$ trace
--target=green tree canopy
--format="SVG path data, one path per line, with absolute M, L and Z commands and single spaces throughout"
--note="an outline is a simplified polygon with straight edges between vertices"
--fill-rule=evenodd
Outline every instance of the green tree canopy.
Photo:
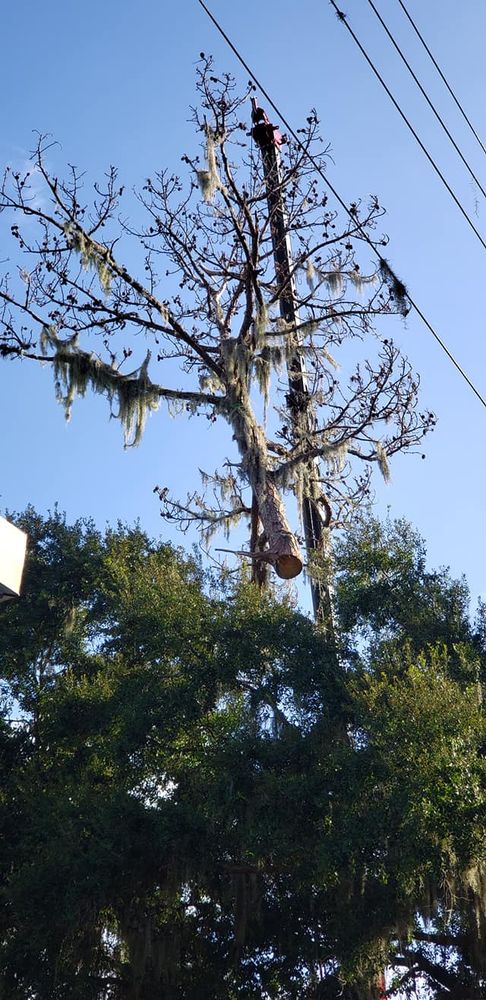
M 408 526 L 371 524 L 349 536 L 338 555 L 338 601 L 343 647 L 338 671 L 319 630 L 292 606 L 243 582 L 209 578 L 196 560 L 134 528 L 119 527 L 101 534 L 88 521 L 69 526 L 58 513 L 43 519 L 29 509 L 18 522 L 29 532 L 30 548 L 23 599 L 1 608 L 0 648 L 5 701 L 0 738 L 2 852 L 0 866 L 1 973 L 4 998 L 112 1000 L 195 1000 L 199 998 L 300 998 L 377 998 L 380 970 L 391 965 L 405 990 L 421 976 L 437 999 L 481 998 L 485 980 L 484 831 L 484 726 L 477 686 L 484 655 L 482 632 L 468 622 L 466 585 L 427 571 L 421 542 Z

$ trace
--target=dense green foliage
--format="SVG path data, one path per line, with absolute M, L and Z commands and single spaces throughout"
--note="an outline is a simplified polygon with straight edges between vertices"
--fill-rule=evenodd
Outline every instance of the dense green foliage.
M 208 579 L 196 561 L 134 529 L 119 527 L 102 535 L 88 522 L 69 527 L 57 513 L 45 520 L 28 510 L 20 521 L 30 535 L 30 550 L 23 599 L 0 608 L 0 659 L 3 682 L 3 718 L 0 739 L 2 853 L 0 858 L 1 994 L 7 1000 L 210 1000 L 377 997 L 379 971 L 392 964 L 405 990 L 421 975 L 437 1000 L 480 1000 L 485 984 L 485 731 L 480 694 L 485 658 L 483 622 L 469 623 L 467 585 L 427 570 L 421 540 L 403 523 L 383 527 L 374 521 L 348 535 L 337 557 L 337 594 L 342 640 L 339 669 L 314 625 L 292 607 L 249 586 Z

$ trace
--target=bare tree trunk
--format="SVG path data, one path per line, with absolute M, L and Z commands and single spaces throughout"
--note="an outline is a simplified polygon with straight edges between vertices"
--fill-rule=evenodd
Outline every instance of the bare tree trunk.
M 242 466 L 253 492 L 253 502 L 252 517 L 253 524 L 252 539 L 252 553 L 254 543 L 255 505 L 262 525 L 264 538 L 264 548 L 255 554 L 256 559 L 271 563 L 280 579 L 291 579 L 299 575 L 303 567 L 303 562 L 297 541 L 289 526 L 283 501 L 272 477 L 269 465 L 266 435 L 257 420 L 251 404 L 247 377 L 235 368 L 227 384 L 227 390 L 230 401 L 229 412 L 235 439 L 242 457 Z
M 260 517 L 262 522 L 268 546 L 267 559 L 274 567 L 278 576 L 283 579 L 290 579 L 299 575 L 303 567 L 303 562 L 296 539 L 289 527 L 283 502 L 273 482 L 267 478 L 259 504 Z

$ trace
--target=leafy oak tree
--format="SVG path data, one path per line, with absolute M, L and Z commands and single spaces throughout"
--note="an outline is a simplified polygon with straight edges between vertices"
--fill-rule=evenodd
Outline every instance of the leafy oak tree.
M 387 240 L 378 229 L 384 212 L 375 197 L 368 205 L 352 204 L 349 217 L 340 220 L 324 194 L 308 152 L 324 167 L 326 158 L 314 112 L 301 131 L 301 146 L 289 140 L 283 148 L 280 177 L 268 197 L 257 136 L 272 141 L 275 131 L 258 109 L 255 128 L 250 132 L 248 99 L 252 88 L 238 95 L 230 75 L 216 76 L 210 59 L 202 56 L 197 75 L 199 106 L 191 112 L 196 135 L 202 139 L 203 155 L 183 155 L 184 179 L 162 170 L 148 178 L 138 196 L 145 220 L 131 226 L 119 212 L 123 191 L 113 167 L 91 198 L 84 189 L 83 174 L 73 168 L 65 181 L 50 174 L 50 141 L 40 137 L 30 170 L 23 175 L 7 168 L 0 197 L 0 205 L 18 247 L 20 264 L 0 282 L 0 355 L 7 359 L 26 358 L 52 366 L 57 394 L 69 414 L 75 398 L 91 390 L 107 397 L 113 414 L 123 423 L 127 445 L 139 442 L 147 413 L 162 404 L 226 423 L 236 448 L 222 471 L 205 473 L 206 493 L 195 490 L 185 501 L 173 499 L 165 487 L 158 490 L 165 515 L 184 527 L 195 522 L 207 536 L 244 518 L 251 523 L 250 548 L 254 560 L 273 565 L 280 576 L 293 577 L 303 569 L 299 541 L 286 513 L 285 495 L 292 491 L 300 504 L 305 495 L 324 531 L 346 522 L 369 493 L 372 466 L 377 464 L 386 478 L 391 455 L 415 448 L 435 422 L 431 413 L 417 409 L 418 379 L 390 337 L 374 327 L 375 318 L 408 313 L 407 291 L 380 254 Z M 276 184 L 283 196 L 286 238 L 293 241 L 294 258 L 289 279 L 281 280 L 273 259 Z M 380 267 L 370 270 L 358 261 L 362 243 L 369 258 L 369 240 L 379 252 Z M 291 322 L 282 305 L 290 285 L 296 309 Z M 141 272 L 128 270 L 124 259 L 142 253 Z M 295 365 L 308 367 L 303 383 L 296 384 Z M 337 357 L 346 343 L 346 366 L 339 375 Z M 271 416 L 266 420 L 271 377 L 274 381 Z M 146 353 L 135 360 L 135 346 L 145 341 Z M 360 360 L 349 365 L 350 347 Z M 354 351 L 366 339 L 366 352 Z
M 370 523 L 336 553 L 342 645 L 339 671 L 320 630 L 289 606 L 243 581 L 236 586 L 207 579 L 196 561 L 134 529 L 119 528 L 100 535 L 89 522 L 68 526 L 58 514 L 44 520 L 28 510 L 20 521 L 31 539 L 23 599 L 1 608 L 0 651 L 5 702 L 1 729 L 0 994 L 12 1000 L 146 1000 L 347 998 L 377 1000 L 382 969 L 389 968 L 389 997 L 427 988 L 433 1000 L 480 1000 L 485 990 L 485 732 L 478 688 L 485 662 L 484 628 L 469 623 L 466 585 L 427 570 L 422 544 L 408 526 Z M 380 587 L 381 618 L 376 615 L 372 593 Z

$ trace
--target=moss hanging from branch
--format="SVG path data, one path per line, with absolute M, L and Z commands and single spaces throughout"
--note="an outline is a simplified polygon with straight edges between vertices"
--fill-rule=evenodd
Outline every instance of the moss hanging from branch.
M 381 442 L 376 442 L 375 449 L 379 468 L 383 478 L 386 483 L 390 482 L 391 476 L 387 454 Z
M 307 283 L 310 293 L 314 293 L 315 281 L 314 283 L 315 275 L 315 270 L 313 262 L 309 256 L 306 263 L 306 268 L 305 270 Z
M 347 274 L 358 294 L 363 293 L 365 285 L 377 285 L 379 282 L 379 276 L 377 271 L 370 275 L 362 275 L 358 269 L 354 269 Z
M 221 350 L 223 355 L 225 371 L 230 382 L 239 384 L 247 389 L 249 384 L 250 364 L 250 354 L 248 349 L 244 343 L 237 338 L 228 338 L 221 344 Z
M 266 424 L 269 399 L 271 375 L 271 366 L 268 359 L 262 354 L 254 356 L 253 363 L 253 370 L 263 401 L 263 418 L 264 424 Z
M 293 489 L 296 500 L 299 518 L 302 529 L 304 528 L 303 505 L 304 497 L 309 495 L 309 474 L 308 467 L 302 463 L 295 468 L 293 475 Z
M 463 930 L 469 954 L 474 957 L 475 962 L 486 972 L 486 869 L 483 861 L 479 861 L 471 866 L 468 870 L 459 874 L 447 877 L 447 884 L 451 897 L 451 906 L 459 906 L 467 918 L 467 925 Z
M 287 357 L 286 345 L 280 345 L 264 346 L 260 353 L 254 356 L 252 362 L 252 373 L 255 378 L 263 400 L 263 418 L 265 424 L 267 417 L 272 369 L 278 372 L 282 369 Z
M 197 171 L 197 179 L 204 201 L 208 203 L 212 202 L 215 193 L 222 188 L 221 180 L 218 171 L 215 150 L 215 136 L 209 125 L 206 125 L 206 151 L 207 169 Z
M 106 295 L 110 294 L 112 275 L 106 260 L 96 249 L 93 243 L 86 235 L 83 230 L 75 226 L 71 223 L 67 223 L 64 227 L 64 231 L 69 241 L 71 248 L 80 254 L 82 269 L 86 271 L 92 266 L 97 272 L 101 287 L 103 291 Z
M 257 313 L 253 322 L 253 331 L 255 350 L 264 347 L 268 324 L 268 310 L 265 303 L 261 303 L 258 308 Z
M 124 376 L 92 354 L 80 350 L 77 345 L 77 335 L 63 341 L 58 338 L 55 326 L 44 327 L 41 336 L 41 351 L 47 355 L 47 347 L 53 348 L 55 352 L 53 360 L 57 399 L 64 405 L 66 420 L 70 419 L 73 401 L 77 397 L 84 397 L 88 388 L 101 395 L 107 397 L 112 407 L 117 404 L 118 408 L 117 418 L 121 421 L 124 432 L 125 447 L 135 446 L 140 443 L 148 413 L 157 409 L 160 402 L 159 394 L 153 386 L 148 377 L 149 351 L 140 368 L 129 375 Z
M 199 377 L 199 385 L 202 392 L 207 391 L 213 393 L 220 392 L 224 389 L 223 383 L 219 377 L 219 376 L 214 373 L 210 372 Z
M 273 370 L 280 372 L 286 360 L 287 354 L 286 349 L 286 345 L 274 344 L 276 345 L 266 346 L 261 350 L 261 357 L 265 359 Z
M 326 272 L 319 272 L 320 278 L 326 282 L 332 294 L 339 296 L 343 293 L 345 285 L 345 276 L 339 269 Z
M 289 323 L 282 318 L 278 318 L 277 323 L 278 333 L 282 335 L 282 343 L 272 349 L 282 351 L 282 357 L 289 362 L 297 350 L 299 355 L 306 355 L 315 356 L 316 353 L 327 361 L 336 371 L 340 368 L 339 364 L 325 347 L 321 345 L 316 349 L 312 344 L 303 344 L 299 342 L 298 337 L 310 335 L 320 330 L 323 324 L 321 319 L 309 319 L 296 323 Z
M 150 359 L 150 352 L 147 352 L 146 357 L 139 370 L 136 379 L 132 378 L 123 379 L 117 386 L 116 396 L 119 408 L 118 416 L 124 429 L 126 447 L 138 445 L 142 437 L 148 413 L 158 409 L 159 403 L 159 397 L 151 385 L 148 375 L 148 366 Z
M 345 442 L 330 443 L 323 446 L 322 455 L 328 464 L 332 474 L 339 475 L 342 471 L 346 463 L 348 451 L 351 441 L 343 441 Z
M 310 258 L 306 265 L 305 271 L 307 284 L 311 292 L 315 292 L 315 276 L 317 273 L 318 279 L 328 285 L 330 292 L 338 297 L 342 295 L 345 290 L 346 282 L 350 280 L 358 294 L 363 293 L 365 285 L 377 285 L 379 282 L 379 272 L 375 272 L 370 275 L 362 275 L 357 267 L 350 271 L 344 271 L 338 268 L 328 271 L 319 270 L 315 268 Z

